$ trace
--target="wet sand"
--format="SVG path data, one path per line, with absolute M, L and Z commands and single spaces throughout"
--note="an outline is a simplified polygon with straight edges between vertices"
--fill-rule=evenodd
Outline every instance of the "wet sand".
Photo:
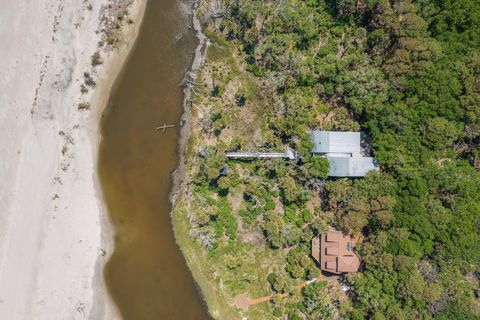
M 108 256 L 113 238 L 103 207 L 101 193 L 98 193 L 96 168 L 98 139 L 99 110 L 103 109 L 111 86 L 135 39 L 144 9 L 144 0 L 136 0 L 128 9 L 128 17 L 135 23 L 122 25 L 118 33 L 121 38 L 115 49 L 107 53 L 99 43 L 102 39 L 100 20 L 114 18 L 110 11 L 111 0 L 100 0 L 92 2 L 65 0 L 2 0 L 0 4 L 0 58 L 0 125 L 2 132 L 0 145 L 0 319 L 16 320 L 33 319 L 37 320 L 64 319 L 119 319 L 118 313 L 105 288 L 102 270 Z M 88 71 L 97 84 L 86 93 L 79 89 Z M 104 63 L 93 68 L 90 58 L 99 49 Z M 90 110 L 78 110 L 79 103 L 90 103 Z

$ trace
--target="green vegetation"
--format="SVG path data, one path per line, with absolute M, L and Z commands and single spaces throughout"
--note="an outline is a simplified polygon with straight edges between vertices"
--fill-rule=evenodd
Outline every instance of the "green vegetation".
M 103 60 L 99 51 L 96 51 L 91 57 L 91 63 L 92 67 L 94 67 L 103 64 Z
M 89 90 L 88 89 L 85 85 L 86 84 L 81 84 L 80 86 L 80 90 L 82 94 L 84 94 L 88 93 Z
M 84 110 L 89 110 L 91 107 L 90 103 L 86 102 L 82 102 L 78 104 L 77 109 L 81 111 Z
M 208 50 L 206 64 L 201 68 L 193 102 L 194 126 L 189 146 L 187 180 L 188 188 L 175 210 L 183 213 L 182 224 L 188 223 L 177 236 L 214 315 L 219 318 L 282 319 L 478 319 L 480 315 L 480 173 L 480 8 L 474 0 L 361 1 L 345 0 L 222 1 L 220 6 L 201 5 L 199 16 L 205 17 L 205 29 L 212 42 Z M 362 130 L 371 144 L 367 146 L 382 166 L 382 171 L 357 180 L 325 180 L 328 167 L 326 160 L 310 156 L 311 143 L 305 131 L 316 128 L 331 130 Z M 362 271 L 342 278 L 351 289 L 347 295 L 341 293 L 337 280 L 317 283 L 296 291 L 294 286 L 319 274 L 309 255 L 311 238 L 332 227 L 364 238 L 356 250 L 362 261 Z M 298 162 L 278 160 L 241 162 L 227 161 L 223 152 L 235 150 L 282 150 L 287 144 L 303 156 Z M 274 293 L 290 293 L 287 297 L 241 311 L 233 306 L 233 298 L 243 292 L 254 298 Z M 220 175 L 225 162 L 228 166 L 228 175 Z
M 93 88 L 96 86 L 96 83 L 93 78 L 89 72 L 84 72 L 84 81 L 86 86 Z
M 104 51 L 112 50 L 122 43 L 123 35 L 124 37 L 123 30 L 126 25 L 132 25 L 134 22 L 129 16 L 128 10 L 133 1 L 115 1 L 111 0 L 108 5 L 108 9 L 103 14 L 100 20 L 101 26 L 102 40 L 98 43 L 98 47 Z M 92 59 L 92 66 L 94 66 Z

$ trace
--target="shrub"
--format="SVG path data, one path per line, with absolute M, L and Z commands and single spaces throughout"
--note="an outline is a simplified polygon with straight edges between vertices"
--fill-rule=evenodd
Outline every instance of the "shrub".
M 99 51 L 96 51 L 91 57 L 91 65 L 94 67 L 103 64 L 103 60 Z
M 84 76 L 85 84 L 90 87 L 92 87 L 92 88 L 96 86 L 96 82 L 93 79 L 89 72 L 84 72 Z
M 77 108 L 79 109 L 77 110 L 89 110 L 91 107 L 90 103 L 86 102 L 81 102 L 82 103 L 79 103 Z

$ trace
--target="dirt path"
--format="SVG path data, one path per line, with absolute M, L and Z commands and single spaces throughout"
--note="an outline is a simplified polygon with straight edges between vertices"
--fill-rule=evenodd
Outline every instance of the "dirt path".
M 245 311 L 247 311 L 250 306 L 269 301 L 273 299 L 274 298 L 282 298 L 286 297 L 290 294 L 288 293 L 285 293 L 281 294 L 275 294 L 262 297 L 256 299 L 252 299 L 246 294 L 241 294 L 234 298 L 234 302 L 237 307 Z M 312 283 L 318 281 L 318 277 L 308 281 L 306 281 L 298 285 L 297 288 L 301 289 Z

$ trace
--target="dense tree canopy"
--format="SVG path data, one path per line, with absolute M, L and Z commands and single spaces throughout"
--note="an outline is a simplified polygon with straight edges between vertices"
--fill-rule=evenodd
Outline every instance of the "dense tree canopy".
M 220 177 L 220 169 L 226 160 L 221 155 L 224 150 L 252 146 L 251 141 L 233 140 L 204 151 L 213 156 L 200 158 L 195 182 L 198 194 L 224 190 L 211 197 L 199 196 L 200 200 L 210 204 L 210 209 L 202 208 L 195 210 L 196 227 L 192 232 L 212 250 L 224 239 L 237 241 L 236 211 L 230 209 L 225 192 L 242 184 L 243 203 L 238 211 L 241 228 L 257 228 L 273 250 L 288 249 L 284 270 L 270 273 L 268 281 L 275 292 L 285 292 L 289 279 L 309 279 L 315 272 L 308 255 L 311 237 L 332 226 L 365 239 L 357 249 L 362 261 L 362 271 L 345 277 L 352 290 L 349 294 L 352 306 L 334 313 L 323 282 L 307 287 L 301 292 L 302 300 L 286 306 L 288 318 L 303 317 L 315 319 L 339 316 L 354 319 L 475 319 L 480 317 L 480 173 L 480 4 L 474 0 L 411 0 L 399 1 L 377 0 L 289 0 L 275 1 L 253 0 L 221 0 L 216 8 L 215 19 L 206 19 L 207 28 L 218 37 L 215 43 L 234 48 L 247 77 L 252 77 L 264 94 L 258 115 L 266 125 L 262 128 L 261 147 L 270 148 L 288 145 L 299 152 L 301 159 L 296 163 L 251 161 L 227 177 Z M 371 151 L 382 167 L 382 171 L 357 180 L 325 180 L 329 168 L 326 159 L 310 156 L 311 145 L 306 131 L 318 128 L 343 131 L 361 130 L 366 138 L 365 151 Z M 225 109 L 212 118 L 217 136 L 223 139 L 222 130 L 233 130 Z M 241 113 L 238 108 L 251 108 L 253 98 L 247 98 L 230 113 Z M 224 92 L 208 92 L 210 101 L 219 101 Z

